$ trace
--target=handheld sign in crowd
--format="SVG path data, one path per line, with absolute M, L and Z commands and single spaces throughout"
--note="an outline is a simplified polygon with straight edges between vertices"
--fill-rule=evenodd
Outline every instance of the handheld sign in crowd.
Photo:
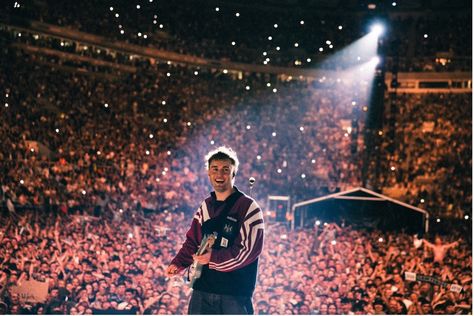
M 18 295 L 20 301 L 23 302 L 40 303 L 46 301 L 48 294 L 48 282 L 41 282 L 34 280 L 30 280 L 26 281 L 22 281 L 19 285 L 12 286 L 12 291 Z
M 460 293 L 463 289 L 463 287 L 457 284 L 453 284 L 442 281 L 437 278 L 429 276 L 417 274 L 418 273 L 409 272 L 405 272 L 405 280 L 410 281 L 417 281 L 426 282 L 442 286 L 447 288 L 451 291 L 456 293 Z

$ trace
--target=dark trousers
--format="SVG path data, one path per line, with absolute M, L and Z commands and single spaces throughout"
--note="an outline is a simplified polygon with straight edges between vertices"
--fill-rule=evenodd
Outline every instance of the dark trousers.
M 204 292 L 196 290 L 193 290 L 188 309 L 188 314 L 192 315 L 203 314 L 235 314 L 243 315 L 247 314 L 250 315 L 254 312 L 251 299 L 250 297 L 239 296 L 223 295 Z

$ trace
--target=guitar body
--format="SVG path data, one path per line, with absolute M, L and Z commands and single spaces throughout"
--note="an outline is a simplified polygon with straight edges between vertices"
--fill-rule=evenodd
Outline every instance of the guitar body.
M 194 261 L 192 265 L 190 267 L 188 273 L 189 286 L 192 287 L 195 282 L 200 278 L 202 273 L 203 265 L 198 263 L 197 261 Z M 196 255 L 201 255 L 205 253 L 206 251 L 212 247 L 217 237 L 217 233 L 215 231 L 213 234 L 207 235 L 204 236 L 198 249 L 196 253 Z

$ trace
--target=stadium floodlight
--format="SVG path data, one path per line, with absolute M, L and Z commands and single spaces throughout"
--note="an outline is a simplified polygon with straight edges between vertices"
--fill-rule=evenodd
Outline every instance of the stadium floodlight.
M 378 23 L 374 24 L 373 24 L 371 28 L 371 33 L 378 37 L 383 34 L 384 30 L 384 28 L 382 24 Z
M 373 64 L 375 66 L 379 64 L 380 62 L 380 58 L 378 56 L 374 56 L 371 60 L 371 64 Z

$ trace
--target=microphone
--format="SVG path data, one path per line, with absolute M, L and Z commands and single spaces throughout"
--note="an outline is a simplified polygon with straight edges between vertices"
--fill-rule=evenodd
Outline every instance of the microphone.
M 248 179 L 249 183 L 249 195 L 252 196 L 252 189 L 255 182 L 256 181 L 254 177 L 251 177 Z

